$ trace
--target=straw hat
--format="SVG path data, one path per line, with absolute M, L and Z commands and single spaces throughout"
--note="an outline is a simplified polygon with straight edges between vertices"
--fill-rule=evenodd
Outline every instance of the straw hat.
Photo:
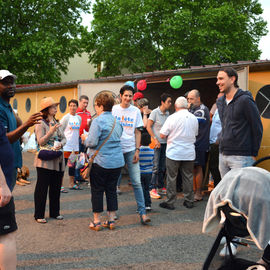
M 53 98 L 51 97 L 48 97 L 44 98 L 41 100 L 40 109 L 41 107 L 40 111 L 41 111 L 51 106 L 55 105 L 59 105 L 59 102 L 55 102 Z

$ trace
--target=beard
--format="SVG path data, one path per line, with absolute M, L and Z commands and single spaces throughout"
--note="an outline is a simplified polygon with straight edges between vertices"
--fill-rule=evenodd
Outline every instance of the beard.
M 8 98 L 8 99 L 12 98 L 15 94 L 16 90 L 15 92 L 16 88 L 14 87 L 10 88 L 6 88 L 2 93 L 2 97 L 4 98 Z

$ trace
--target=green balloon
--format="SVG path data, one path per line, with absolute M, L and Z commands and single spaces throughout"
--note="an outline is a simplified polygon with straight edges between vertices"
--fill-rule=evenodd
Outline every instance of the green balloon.
M 181 87 L 183 83 L 183 80 L 181 76 L 178 75 L 173 77 L 170 79 L 170 86 L 175 89 L 177 89 Z

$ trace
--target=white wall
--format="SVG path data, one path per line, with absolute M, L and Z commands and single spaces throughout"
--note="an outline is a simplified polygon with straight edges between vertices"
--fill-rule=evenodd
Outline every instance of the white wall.
M 237 71 L 238 75 L 238 83 L 240 88 L 244 90 L 248 90 L 248 79 L 249 67 L 245 67 L 244 69 Z

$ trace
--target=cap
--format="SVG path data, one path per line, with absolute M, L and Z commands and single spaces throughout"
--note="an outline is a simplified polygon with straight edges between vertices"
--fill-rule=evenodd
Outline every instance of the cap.
M 7 77 L 10 76 L 14 78 L 14 81 L 17 77 L 13 74 L 11 73 L 7 70 L 0 70 L 0 80 L 2 80 Z
M 144 95 L 140 92 L 136 92 L 133 97 L 133 101 L 136 101 L 138 99 L 144 98 Z
M 51 97 L 46 97 L 47 98 L 43 98 L 41 101 L 40 106 L 41 109 L 39 110 L 41 111 L 53 105 L 58 105 L 59 103 L 58 101 L 58 103 L 54 101 L 55 100 Z

